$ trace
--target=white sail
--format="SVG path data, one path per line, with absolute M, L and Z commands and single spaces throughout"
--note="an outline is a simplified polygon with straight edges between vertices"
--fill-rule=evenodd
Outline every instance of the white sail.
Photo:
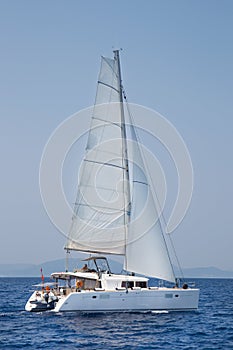
M 119 68 L 117 59 L 111 59 L 102 57 L 101 66 L 98 83 L 96 102 L 93 113 L 86 151 L 86 155 L 81 168 L 78 194 L 68 242 L 66 248 L 71 249 L 95 252 L 119 254 L 124 254 L 125 249 L 125 245 L 127 206 L 129 199 L 128 183 L 125 183 L 126 177 L 126 163 L 123 156 L 124 148 L 124 142 L 122 138 L 122 115 L 120 89 L 120 79 Z
M 152 185 L 150 179 L 146 174 L 147 174 L 141 151 L 135 134 L 133 126 L 132 125 L 131 130 L 133 141 L 134 141 L 130 149 L 132 153 L 130 157 L 134 160 L 133 167 L 132 205 L 130 222 L 127 239 L 125 263 L 125 269 L 145 275 L 175 282 L 175 278 L 161 226 L 152 192 Z
M 68 242 L 65 248 L 90 252 L 125 255 L 125 266 L 126 270 L 171 281 L 175 280 L 166 245 L 162 232 L 150 184 L 145 173 L 145 168 L 142 156 L 137 141 L 136 135 L 132 125 L 131 132 L 134 143 L 131 159 L 133 159 L 132 174 L 130 178 L 133 182 L 132 190 L 130 194 L 128 179 L 128 165 L 125 124 L 122 103 L 121 79 L 120 75 L 119 58 L 115 53 L 115 59 L 102 58 L 97 90 L 96 101 L 93 113 L 87 145 L 85 158 L 81 167 L 78 188 L 78 193 Z

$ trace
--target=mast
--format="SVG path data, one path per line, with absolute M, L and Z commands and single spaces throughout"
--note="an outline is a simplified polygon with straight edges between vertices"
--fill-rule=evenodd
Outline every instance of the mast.
M 128 195 L 127 198 L 130 198 L 129 175 L 128 157 L 127 146 L 126 135 L 125 118 L 124 114 L 123 97 L 123 90 L 121 74 L 120 58 L 119 54 L 119 50 L 114 50 L 114 59 L 116 60 L 118 67 L 118 82 L 119 96 L 120 102 L 121 120 L 121 124 L 122 146 L 122 167 L 125 168 L 125 172 L 123 174 L 123 181 L 124 192 L 125 194 L 127 190 Z M 127 233 L 130 214 L 130 208 L 131 204 L 130 202 L 126 203 L 127 199 L 126 200 L 126 196 L 124 196 L 125 201 L 124 204 L 124 208 L 125 212 L 124 219 L 125 241 L 125 267 L 127 271 L 127 256 L 126 251 L 127 237 Z M 125 180 L 127 183 L 127 185 L 125 185 Z
M 69 256 L 70 252 L 68 248 L 65 248 L 66 252 L 66 258 L 65 267 L 67 273 L 69 270 Z

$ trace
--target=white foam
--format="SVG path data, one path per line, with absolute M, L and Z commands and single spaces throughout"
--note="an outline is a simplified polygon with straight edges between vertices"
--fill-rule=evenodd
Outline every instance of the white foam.
M 165 314 L 170 313 L 166 310 L 151 310 L 151 313 L 156 314 Z

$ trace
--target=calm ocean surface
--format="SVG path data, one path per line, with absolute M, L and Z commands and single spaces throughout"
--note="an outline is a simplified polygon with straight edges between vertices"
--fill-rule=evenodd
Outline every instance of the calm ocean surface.
M 122 314 L 113 313 L 103 314 L 83 314 L 73 313 L 55 314 L 50 312 L 37 314 L 25 312 L 24 306 L 30 294 L 33 284 L 40 282 L 40 278 L 0 278 L 0 349 L 20 349 L 24 348 L 37 349 L 73 349 L 77 348 L 86 349 L 233 349 L 233 280 L 227 279 L 202 279 L 196 280 L 196 286 L 201 289 L 199 310 L 194 312 L 173 312 L 161 314 L 144 313 Z

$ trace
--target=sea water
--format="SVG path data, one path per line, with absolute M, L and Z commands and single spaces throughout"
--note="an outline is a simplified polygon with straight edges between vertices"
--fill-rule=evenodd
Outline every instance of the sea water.
M 166 312 L 134 313 L 118 313 L 84 314 L 76 312 L 56 314 L 52 312 L 36 313 L 31 313 L 24 311 L 25 304 L 33 289 L 32 285 L 40 282 L 39 278 L 0 278 L 0 349 L 7 349 L 71 349 L 171 349 L 233 349 L 233 279 L 201 279 L 195 280 L 196 286 L 201 289 L 199 307 L 198 311 L 184 312 Z

